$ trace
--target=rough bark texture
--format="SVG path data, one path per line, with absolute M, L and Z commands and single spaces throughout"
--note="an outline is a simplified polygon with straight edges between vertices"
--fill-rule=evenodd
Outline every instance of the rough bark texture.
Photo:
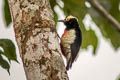
M 24 65 L 25 73 L 26 71 L 27 80 L 68 80 L 68 78 L 66 70 L 64 65 L 63 60 L 60 54 L 61 52 L 56 32 L 55 31 L 55 24 L 53 20 L 53 15 L 49 2 L 49 0 L 8 0 L 14 26 L 16 40 L 19 48 L 20 54 L 21 57 Z

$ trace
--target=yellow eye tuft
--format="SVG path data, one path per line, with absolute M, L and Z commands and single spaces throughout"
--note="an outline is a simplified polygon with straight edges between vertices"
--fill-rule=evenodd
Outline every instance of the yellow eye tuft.
M 71 15 L 67 16 L 65 19 L 65 21 L 68 21 L 72 19 L 76 19 L 77 21 L 79 20 L 75 17 Z

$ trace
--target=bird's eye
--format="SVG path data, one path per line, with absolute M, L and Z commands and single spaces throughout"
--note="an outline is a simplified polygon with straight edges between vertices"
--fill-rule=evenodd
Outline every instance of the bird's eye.
M 69 21 L 70 24 L 75 21 L 72 19 Z
M 69 25 L 70 24 L 73 22 L 69 21 Z

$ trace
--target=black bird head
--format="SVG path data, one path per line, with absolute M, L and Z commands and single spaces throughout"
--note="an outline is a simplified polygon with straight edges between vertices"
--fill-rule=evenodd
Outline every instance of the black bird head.
M 78 21 L 79 20 L 75 17 L 71 15 L 67 16 L 66 17 L 64 20 L 58 20 L 58 22 L 63 22 L 66 26 L 68 28 L 74 28 L 79 26 Z

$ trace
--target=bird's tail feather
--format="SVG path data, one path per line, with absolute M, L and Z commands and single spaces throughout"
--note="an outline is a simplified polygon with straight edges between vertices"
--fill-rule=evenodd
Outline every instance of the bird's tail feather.
M 71 56 L 67 64 L 66 69 L 67 70 L 69 70 L 72 66 L 72 58 Z

